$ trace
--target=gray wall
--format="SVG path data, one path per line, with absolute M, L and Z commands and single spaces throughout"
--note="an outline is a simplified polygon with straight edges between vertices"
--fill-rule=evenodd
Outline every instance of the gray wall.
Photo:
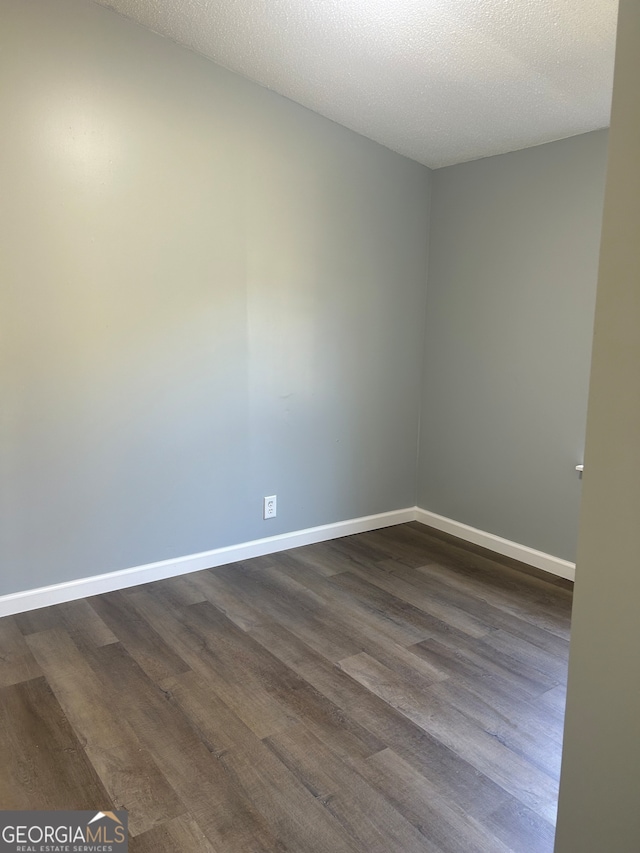
M 1 594 L 414 504 L 425 289 L 429 171 L 84 0 L 0 0 L 0 174 L 1 388 Z M 278 493 L 278 519 L 262 522 L 261 497 Z
M 418 505 L 434 512 L 565 559 L 574 560 L 581 485 L 573 466 L 582 461 L 589 365 L 602 212 L 607 135 L 604 131 L 436 171 L 433 181 Z
M 581 515 L 569 669 L 568 693 L 556 847 L 556 853 L 637 853 L 640 849 L 640 667 L 637 656 L 640 649 L 640 572 L 638 568 L 640 547 L 640 305 L 640 101 L 637 94 L 640 75 L 640 4 L 635 0 L 621 0 L 608 171 L 588 413 L 583 505 Z

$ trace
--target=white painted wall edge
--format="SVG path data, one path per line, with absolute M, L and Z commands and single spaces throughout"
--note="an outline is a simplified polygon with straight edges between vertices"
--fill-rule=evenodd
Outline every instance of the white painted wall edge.
M 319 526 L 211 550 L 191 555 L 170 559 L 112 572 L 0 596 L 0 617 L 126 588 L 192 572 L 236 562 L 293 548 L 415 520 L 415 507 L 402 509 Z
M 412 521 L 418 522 L 561 577 L 573 580 L 575 575 L 575 564 L 416 507 L 402 509 L 319 526 L 176 558 L 0 596 L 0 617 L 6 616 L 184 574 L 240 561 L 302 546 Z
M 471 543 L 481 546 L 498 554 L 515 559 L 530 566 L 540 569 L 554 575 L 573 581 L 575 577 L 575 564 L 565 560 L 478 529 L 426 510 L 416 507 L 415 520 L 425 525 L 457 537 Z

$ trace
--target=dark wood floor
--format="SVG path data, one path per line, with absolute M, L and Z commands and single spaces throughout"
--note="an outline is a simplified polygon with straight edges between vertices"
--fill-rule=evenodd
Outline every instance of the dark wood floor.
M 515 563 L 497 561 L 414 522 L 0 620 L 0 809 L 129 809 L 132 853 L 258 853 L 263 850 L 296 853 L 507 853 L 546 853 L 552 850 L 561 746 L 571 599 L 571 584 L 517 571 Z

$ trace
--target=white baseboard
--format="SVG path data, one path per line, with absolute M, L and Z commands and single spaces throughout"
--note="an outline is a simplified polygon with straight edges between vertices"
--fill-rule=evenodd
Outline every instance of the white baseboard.
M 416 519 L 415 506 L 405 509 L 377 514 L 296 531 L 172 559 L 152 563 L 140 566 L 0 596 L 0 617 L 6 616 L 167 578 L 269 554 L 301 546 L 408 522 Z
M 497 553 L 514 559 L 557 576 L 573 581 L 575 577 L 575 564 L 548 554 L 439 515 L 435 513 L 416 507 L 415 514 L 415 520 L 423 524 L 485 548 Z
M 411 507 L 399 510 L 362 517 L 287 533 L 181 557 L 0 596 L 0 617 L 6 616 L 142 584 L 319 542 L 413 521 L 418 522 L 563 578 L 575 580 L 575 564 L 417 507 Z

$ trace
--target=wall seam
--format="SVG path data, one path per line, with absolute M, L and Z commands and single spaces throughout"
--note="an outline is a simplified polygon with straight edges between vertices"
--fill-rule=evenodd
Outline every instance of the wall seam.
M 415 505 L 419 506 L 420 493 L 421 469 L 420 462 L 422 450 L 422 427 L 425 392 L 426 358 L 427 332 L 427 308 L 431 251 L 432 216 L 434 188 L 434 170 L 429 169 L 429 190 L 426 239 L 426 257 L 424 281 L 423 323 L 420 380 L 418 392 L 419 401 L 418 414 L 415 471 L 414 485 Z

